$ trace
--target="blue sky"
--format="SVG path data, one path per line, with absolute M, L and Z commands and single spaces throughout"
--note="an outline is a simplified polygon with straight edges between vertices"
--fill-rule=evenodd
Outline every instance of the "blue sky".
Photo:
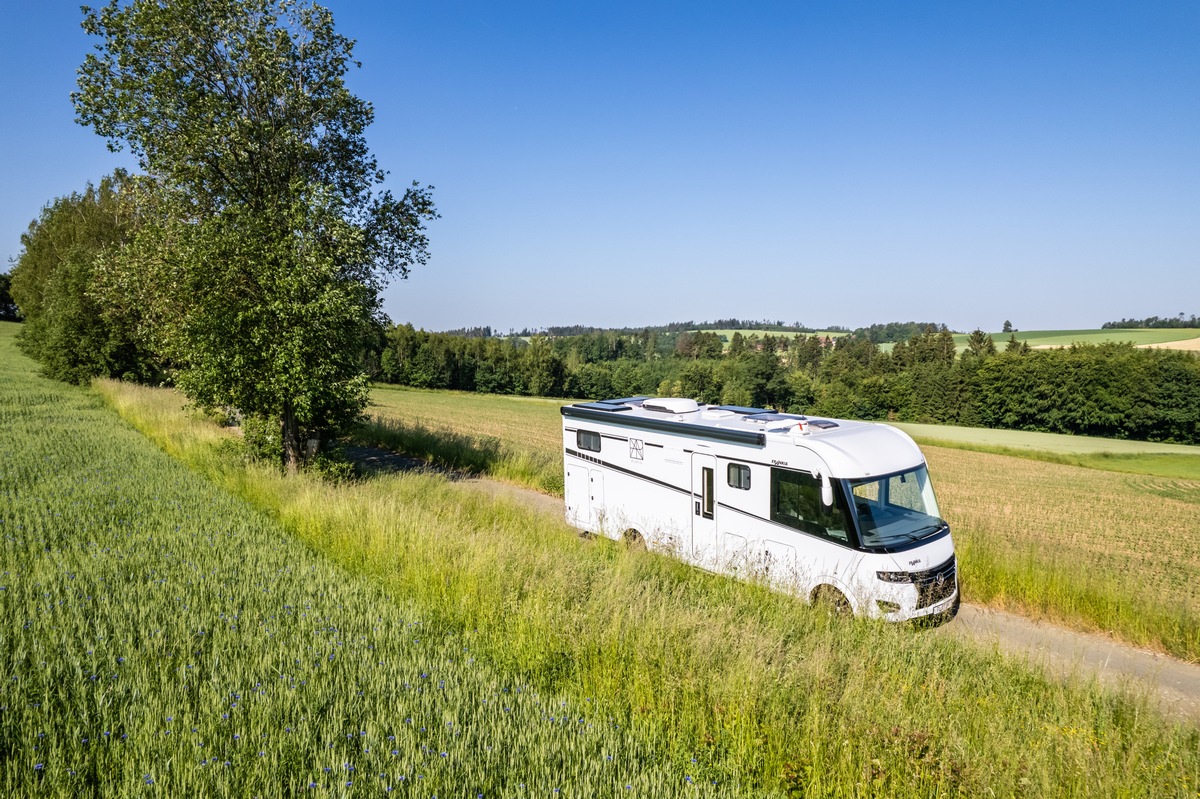
M 442 218 L 430 226 L 431 263 L 387 289 L 385 307 L 392 318 L 432 330 L 486 324 L 502 330 L 560 324 L 622 326 L 731 317 L 852 326 L 912 319 L 997 330 L 1006 318 L 1021 329 L 1094 327 L 1120 317 L 1200 312 L 1200 3 L 773 3 L 351 2 L 329 2 L 341 32 L 359 41 L 350 86 L 377 109 L 368 140 L 397 190 L 414 180 L 433 185 Z M 91 44 L 79 28 L 78 3 L 2 1 L 0 165 L 0 257 L 17 257 L 20 235 L 45 203 L 131 162 L 74 121 L 69 98 L 75 71 Z

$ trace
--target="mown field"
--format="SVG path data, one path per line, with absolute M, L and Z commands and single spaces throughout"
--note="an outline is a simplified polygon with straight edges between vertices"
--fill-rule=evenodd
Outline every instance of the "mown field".
M 33 377 L 31 363 L 11 352 L 11 330 L 0 329 L 0 507 L 1 531 L 0 786 L 9 796 L 373 795 L 392 791 L 414 796 L 703 795 L 842 797 L 895 796 L 1194 796 L 1200 787 L 1200 730 L 1163 721 L 1146 697 L 1102 689 L 1095 681 L 1051 679 L 1028 664 L 905 628 L 831 620 L 785 596 L 687 568 L 672 559 L 578 536 L 558 522 L 432 474 L 395 475 L 334 484 L 245 463 L 237 437 L 185 409 L 175 393 L 107 382 L 98 387 L 106 402 L 171 455 L 156 450 L 88 393 Z
M 961 432 L 955 447 L 923 445 L 934 477 L 942 510 L 954 529 L 966 599 L 1051 620 L 1081 629 L 1107 632 L 1128 641 L 1194 661 L 1200 660 L 1200 548 L 1200 458 L 1192 448 L 1113 441 L 1117 455 L 1105 456 L 1074 437 L 980 431 L 974 444 Z M 551 493 L 561 492 L 561 420 L 557 401 L 376 387 L 370 411 L 379 422 L 366 430 L 372 441 L 495 474 Z M 1089 461 L 1128 469 L 1128 474 L 1073 465 Z M 986 450 L 1006 441 L 1014 454 L 961 449 L 968 444 Z M 951 428 L 936 427 L 931 435 L 946 436 Z M 487 453 L 474 463 L 465 453 Z

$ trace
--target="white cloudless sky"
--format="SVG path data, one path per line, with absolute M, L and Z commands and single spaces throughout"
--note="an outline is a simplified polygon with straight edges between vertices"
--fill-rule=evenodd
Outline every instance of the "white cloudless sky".
M 849 326 L 912 320 L 997 331 L 1006 319 L 1022 329 L 1092 328 L 1119 317 L 1200 313 L 1200 3 L 738 3 L 377 2 L 329 2 L 340 31 L 358 41 L 350 86 L 377 109 L 367 139 L 397 192 L 413 180 L 433 185 L 442 218 L 430 225 L 431 261 L 386 292 L 385 307 L 391 318 L 431 330 L 489 324 L 498 330 L 549 325 L 629 326 L 728 317 Z M 80 29 L 78 4 L 54 1 L 0 6 L 6 45 L 1 51 L 0 256 L 18 257 L 20 235 L 45 203 L 132 162 L 75 121 L 69 97 L 76 70 L 92 44 Z

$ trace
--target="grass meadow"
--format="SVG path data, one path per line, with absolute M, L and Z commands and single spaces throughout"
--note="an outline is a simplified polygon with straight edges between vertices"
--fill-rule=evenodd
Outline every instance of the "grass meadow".
M 901 425 L 915 434 L 929 461 L 942 510 L 954 529 L 966 599 L 1058 622 L 1080 629 L 1106 632 L 1128 641 L 1196 662 L 1200 655 L 1200 547 L 1200 458 L 1195 447 L 1112 441 L 1113 454 L 1100 451 L 1099 439 L 948 427 Z M 367 436 L 383 444 L 406 448 L 432 460 L 466 459 L 449 454 L 460 450 L 488 453 L 473 469 L 517 476 L 515 482 L 561 494 L 561 426 L 560 401 L 375 387 Z M 954 435 L 953 446 L 930 446 L 924 433 L 937 440 Z M 1128 468 L 1131 473 L 1097 470 L 1101 469 Z
M 95 394 L 39 379 L 0 328 L 0 453 L 1 558 L 0 785 L 7 795 L 367 796 L 393 791 L 413 796 L 1040 796 L 1195 797 L 1200 788 L 1200 729 L 1162 719 L 1150 698 L 1078 677 L 1055 679 L 1024 661 L 904 627 L 833 619 L 762 587 L 702 573 L 665 556 L 579 536 L 562 522 L 431 473 L 389 475 L 332 483 L 246 462 L 236 437 L 186 409 L 175 393 L 105 381 Z

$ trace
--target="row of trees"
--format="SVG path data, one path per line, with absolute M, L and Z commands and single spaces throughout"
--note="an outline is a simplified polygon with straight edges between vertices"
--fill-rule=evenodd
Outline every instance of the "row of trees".
M 702 402 L 757 406 L 838 417 L 943 423 L 1200 444 L 1200 360 L 1186 352 L 1135 348 L 1127 344 L 1088 345 L 1037 351 L 1011 337 L 1000 352 L 990 335 L 974 330 L 961 354 L 949 329 L 930 326 L 886 351 L 868 338 L 829 339 L 814 335 L 737 337 L 726 354 L 680 348 L 665 358 L 654 349 L 650 330 L 634 336 L 607 334 L 564 338 L 480 339 L 417 331 L 408 324 L 390 328 L 380 341 L 380 379 L 409 386 L 498 393 L 595 398 L 646 394 L 690 397 Z
M 730 317 L 713 321 L 696 322 L 691 320 L 637 328 L 601 328 L 583 325 L 551 326 L 536 329 L 526 328 L 511 334 L 519 337 L 528 338 L 538 335 L 554 337 L 610 333 L 627 336 L 647 331 L 656 334 L 677 334 L 690 331 L 707 331 L 731 329 L 795 333 L 809 333 L 816 332 L 817 328 L 808 327 L 798 321 L 788 324 L 780 320 L 747 320 Z M 823 330 L 831 331 L 848 332 L 846 328 L 832 326 Z
M 96 376 L 109 376 L 142 382 L 161 382 L 166 366 L 139 334 L 139 315 L 121 313 L 124 302 L 110 298 L 102 263 L 117 258 L 134 237 L 137 217 L 128 174 L 120 171 L 83 191 L 59 198 L 46 206 L 21 239 L 22 251 L 11 275 L 11 292 L 26 321 L 19 340 L 23 350 L 43 364 L 43 372 L 54 378 L 80 384 Z
M 1193 315 L 1187 316 L 1181 311 L 1176 317 L 1164 317 L 1152 316 L 1145 318 L 1133 318 L 1104 323 L 1101 329 L 1130 329 L 1153 328 L 1200 328 L 1200 316 Z
M 426 261 L 425 222 L 436 216 L 429 190 L 415 184 L 398 197 L 379 187 L 385 178 L 364 142 L 374 109 L 347 89 L 343 78 L 354 62 L 352 41 L 336 33 L 330 11 L 309 2 L 286 0 L 113 0 L 99 9 L 84 7 L 83 28 L 101 40 L 79 69 L 78 90 L 72 96 L 79 121 L 104 137 L 113 151 L 127 148 L 135 155 L 141 175 L 118 174 L 49 204 L 22 239 L 23 250 L 11 274 L 12 294 L 27 320 L 20 342 L 52 375 L 75 382 L 104 374 L 144 380 L 170 379 L 201 408 L 233 407 L 254 421 L 273 426 L 285 466 L 295 472 L 302 460 L 302 442 L 344 427 L 359 416 L 367 401 L 366 346 L 381 323 L 379 292 L 387 279 Z

